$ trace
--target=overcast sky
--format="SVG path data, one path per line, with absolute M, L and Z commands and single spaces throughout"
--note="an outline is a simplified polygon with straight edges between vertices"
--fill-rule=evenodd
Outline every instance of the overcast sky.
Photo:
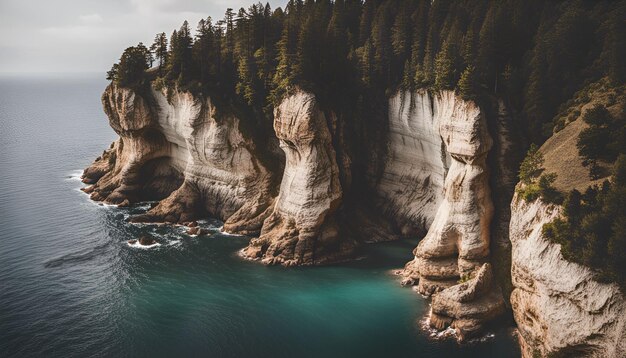
M 236 11 L 241 7 L 248 7 L 255 0 L 0 0 L 0 72 L 103 72 L 108 70 L 125 48 L 141 41 L 149 45 L 157 32 L 165 32 L 169 35 L 174 29 L 179 27 L 187 19 L 194 30 L 199 19 L 211 16 L 214 20 L 222 18 L 226 8 L 231 7 Z M 269 0 L 272 9 L 285 4 L 288 0 Z

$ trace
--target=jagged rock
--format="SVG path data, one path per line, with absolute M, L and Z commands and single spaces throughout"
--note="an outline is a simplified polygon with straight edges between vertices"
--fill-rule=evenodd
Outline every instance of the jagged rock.
M 200 228 L 198 227 L 192 227 L 188 229 L 187 232 L 188 235 L 198 235 L 200 231 Z
M 447 152 L 451 159 L 451 163 L 444 181 L 444 191 L 443 196 L 427 234 L 414 251 L 415 259 L 407 264 L 402 274 L 405 282 L 418 282 L 418 292 L 429 295 L 455 285 L 460 276 L 473 271 L 487 261 L 489 253 L 490 234 L 489 227 L 493 213 L 488 180 L 486 158 L 493 142 L 488 132 L 484 115 L 474 103 L 461 100 L 453 92 L 445 91 L 435 94 L 432 100 L 432 122 L 436 123 Z
M 356 243 L 346 237 L 340 236 L 337 221 L 337 211 L 342 201 L 342 190 L 339 178 L 339 171 L 326 116 L 317 103 L 314 95 L 299 90 L 283 100 L 275 112 L 274 129 L 287 159 L 279 194 L 270 216 L 265 221 L 260 237 L 251 241 L 249 246 L 243 251 L 244 255 L 251 258 L 260 259 L 267 264 L 281 264 L 287 266 L 320 264 L 342 260 L 352 254 Z
M 87 183 L 93 183 L 93 189 L 91 195 L 92 200 L 101 201 L 111 204 L 119 204 L 127 200 L 131 203 L 136 202 L 149 195 L 149 191 L 158 196 L 165 196 L 180 184 L 180 176 L 167 165 L 167 156 L 170 146 L 160 131 L 159 127 L 150 105 L 146 99 L 131 89 L 109 85 L 102 96 L 103 108 L 109 119 L 109 123 L 120 137 L 110 148 L 83 173 L 83 181 Z
M 163 199 L 145 214 L 132 217 L 131 222 L 160 222 L 179 223 L 193 221 L 201 215 L 210 215 L 225 221 L 225 229 L 233 233 L 254 234 L 259 232 L 273 202 L 273 174 L 261 158 L 268 157 L 260 154 L 252 137 L 243 134 L 242 125 L 238 117 L 228 113 L 227 109 L 217 109 L 210 99 L 172 89 L 168 100 L 167 89 L 157 90 L 153 88 L 141 92 L 109 85 L 102 98 L 104 108 L 113 129 L 120 135 L 120 139 L 84 172 L 83 182 L 94 183 L 91 199 L 116 204 L 152 199 Z
M 518 326 L 519 338 L 523 357 L 548 356 L 579 357 L 626 357 L 626 301 L 616 284 L 599 283 L 596 279 L 593 271 L 578 264 L 566 261 L 562 256 L 560 245 L 548 241 L 542 234 L 543 225 L 551 221 L 559 215 L 559 207 L 543 203 L 540 199 L 529 204 L 515 195 L 511 207 L 510 237 L 512 244 L 512 278 L 514 289 L 511 296 L 511 303 L 515 320 Z
M 486 263 L 475 272 L 474 277 L 465 282 L 449 287 L 434 295 L 431 306 L 430 324 L 433 328 L 443 329 L 451 325 L 456 331 L 458 339 L 462 341 L 474 337 L 483 332 L 486 325 L 501 316 L 505 311 L 505 303 L 499 288 L 494 285 L 491 264 Z

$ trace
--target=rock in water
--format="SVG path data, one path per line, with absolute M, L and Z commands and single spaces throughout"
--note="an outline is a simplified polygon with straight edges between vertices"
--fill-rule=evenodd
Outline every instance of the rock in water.
M 431 308 L 430 326 L 440 330 L 450 326 L 454 328 L 460 341 L 475 337 L 484 331 L 485 326 L 499 317 L 505 312 L 505 304 L 501 292 L 494 284 L 492 269 L 490 263 L 486 263 L 473 273 L 473 277 L 467 281 L 445 289 L 433 296 Z
M 278 197 L 270 215 L 264 224 L 260 237 L 251 241 L 249 246 L 244 250 L 244 255 L 253 258 L 257 258 L 268 264 L 297 265 L 306 265 L 319 264 L 341 260 L 352 254 L 356 243 L 346 237 L 340 236 L 337 221 L 337 211 L 342 201 L 342 190 L 339 178 L 339 171 L 326 116 L 317 103 L 314 95 L 299 90 L 285 99 L 275 111 L 274 128 L 286 157 L 286 163 Z
M 156 242 L 154 239 L 148 236 L 142 236 L 139 240 L 139 244 L 143 246 L 147 246 L 155 244 Z

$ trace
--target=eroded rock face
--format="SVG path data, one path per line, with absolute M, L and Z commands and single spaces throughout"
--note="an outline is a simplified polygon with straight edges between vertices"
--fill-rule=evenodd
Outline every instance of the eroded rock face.
M 559 207 L 545 204 L 538 200 L 530 204 L 514 196 L 511 208 L 510 237 L 512 244 L 512 278 L 514 289 L 511 296 L 511 302 L 515 320 L 518 326 L 520 343 L 524 357 L 547 356 L 580 357 L 626 357 L 626 303 L 616 284 L 597 283 L 591 270 L 575 263 L 564 260 L 560 252 L 560 245 L 549 242 L 542 234 L 542 227 L 559 215 Z
M 169 101 L 165 91 L 151 89 L 150 93 L 141 95 L 132 90 L 110 85 L 103 95 L 103 104 L 112 126 L 121 137 L 110 150 L 85 171 L 84 182 L 94 182 L 92 198 L 118 204 L 127 199 L 132 203 L 140 200 L 167 197 L 147 213 L 131 219 L 140 222 L 187 222 L 207 214 L 225 220 L 224 229 L 229 232 L 252 234 L 259 232 L 273 202 L 271 190 L 273 175 L 259 158 L 254 141 L 242 133 L 240 119 L 227 113 L 217 116 L 217 110 L 209 98 L 195 97 L 187 92 L 172 91 Z M 139 188 L 146 192 L 146 187 L 161 195 L 135 195 Z
M 341 260 L 349 257 L 354 248 L 354 242 L 346 237 L 341 237 L 337 214 L 342 201 L 342 190 L 339 178 L 339 170 L 329 128 L 328 118 L 318 105 L 313 94 L 297 91 L 283 101 L 275 111 L 274 128 L 286 157 L 286 163 L 279 194 L 272 212 L 265 222 L 260 237 L 251 241 L 249 246 L 243 251 L 245 256 L 256 259 L 261 259 L 265 264 L 301 265 L 321 264 Z
M 429 295 L 455 285 L 462 275 L 468 275 L 489 259 L 490 227 L 493 210 L 489 187 L 486 158 L 492 144 L 492 140 L 487 130 L 484 116 L 475 104 L 458 99 L 453 92 L 442 92 L 434 96 L 433 115 L 446 149 L 451 158 L 451 164 L 445 178 L 443 196 L 427 234 L 414 251 L 415 259 L 407 264 L 402 274 L 405 278 L 404 284 L 419 284 L 418 291 L 423 294 Z
M 505 311 L 505 303 L 500 289 L 494 281 L 492 267 L 488 264 L 490 252 L 490 227 L 493 214 L 493 206 L 489 184 L 487 156 L 493 144 L 484 115 L 474 103 L 461 100 L 453 92 L 445 91 L 431 95 L 427 93 L 418 94 L 418 99 L 415 103 L 421 106 L 420 115 L 414 118 L 426 117 L 421 121 L 427 123 L 419 135 L 428 137 L 425 145 L 420 145 L 422 155 L 409 161 L 433 168 L 436 175 L 426 177 L 430 172 L 415 174 L 412 179 L 416 185 L 414 192 L 421 195 L 412 195 L 403 199 L 407 208 L 415 204 L 414 214 L 426 223 L 431 222 L 426 235 L 414 251 L 415 257 L 400 273 L 403 277 L 403 284 L 417 285 L 417 291 L 424 295 L 434 295 L 430 318 L 431 326 L 440 330 L 450 326 L 454 327 L 460 340 L 473 337 L 482 332 L 487 324 L 501 316 Z M 442 146 L 438 153 L 434 153 L 438 144 L 438 137 Z M 405 173 L 416 173 L 414 168 L 407 167 Z M 459 283 L 462 279 L 467 282 Z
M 386 217 L 394 221 L 401 234 L 407 236 L 423 235 L 434 219 L 435 213 L 443 199 L 443 191 L 444 179 L 450 165 L 450 156 L 440 135 L 438 117 L 433 114 L 434 105 L 432 97 L 427 91 L 409 92 L 400 90 L 389 102 L 389 130 L 387 143 L 388 149 L 384 159 L 385 165 L 376 190 L 381 198 L 381 206 Z
M 87 189 L 92 199 L 98 201 L 103 201 L 110 204 L 120 204 L 125 201 L 134 202 L 148 198 L 156 198 L 163 197 L 180 185 L 182 178 L 179 172 L 173 169 L 169 162 L 170 143 L 166 140 L 160 130 L 157 119 L 151 107 L 144 97 L 138 95 L 132 90 L 109 85 L 102 96 L 103 107 L 111 126 L 121 137 L 93 163 L 83 174 L 83 182 L 94 185 Z

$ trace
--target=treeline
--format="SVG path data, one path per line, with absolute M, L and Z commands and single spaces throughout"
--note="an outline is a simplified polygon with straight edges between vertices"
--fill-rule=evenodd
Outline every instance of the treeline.
M 200 21 L 194 33 L 186 22 L 167 39 L 164 33 L 158 34 L 148 54 L 142 44 L 127 49 L 107 77 L 127 86 L 140 86 L 142 72 L 156 60 L 158 76 L 168 83 L 212 93 L 237 95 L 252 107 L 264 108 L 271 117 L 271 106 L 295 84 L 313 91 L 322 101 L 335 102 L 373 92 L 390 94 L 397 89 L 433 88 L 438 89 L 456 89 L 464 98 L 476 100 L 494 94 L 508 100 L 510 106 L 519 113 L 532 140 L 538 143 L 552 132 L 552 120 L 561 105 L 585 84 L 605 76 L 621 83 L 626 76 L 622 60 L 626 57 L 624 40 L 626 8 L 625 1 L 461 0 L 290 0 L 284 9 L 258 3 L 236 12 L 229 8 L 223 19 L 215 22 L 210 18 Z
M 611 182 L 605 181 L 602 186 L 589 188 L 584 193 L 574 190 L 569 193 L 563 205 L 563 216 L 543 226 L 543 233 L 547 238 L 561 245 L 561 252 L 567 260 L 579 263 L 597 269 L 601 280 L 618 283 L 624 292 L 626 291 L 626 154 L 621 154 L 616 161 Z

